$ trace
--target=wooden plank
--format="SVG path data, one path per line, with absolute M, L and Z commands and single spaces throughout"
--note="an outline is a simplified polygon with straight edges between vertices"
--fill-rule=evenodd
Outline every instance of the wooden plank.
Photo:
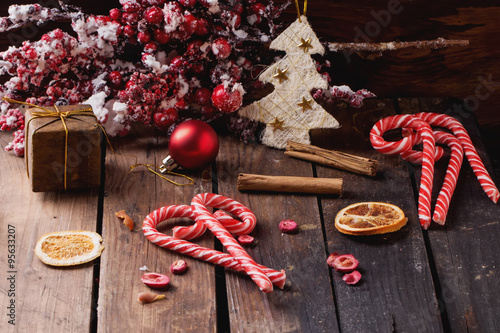
M 497 239 L 500 232 L 500 207 L 492 202 L 482 190 L 465 157 L 456 189 L 451 202 L 446 225 L 442 227 L 433 224 L 429 230 L 428 235 L 440 283 L 438 297 L 442 311 L 446 311 L 451 331 L 485 332 L 498 330 L 500 326 L 500 301 L 498 297 L 500 288 L 497 282 L 498 267 L 500 267 L 500 246 Z M 473 114 L 451 112 L 450 115 L 461 121 L 469 133 L 474 144 L 483 161 L 491 173 L 492 169 L 478 130 L 476 120 Z M 448 110 L 448 101 L 423 99 L 409 103 L 400 103 L 400 107 L 403 112 L 412 113 L 417 111 L 432 112 L 440 112 Z M 436 168 L 440 175 L 436 180 L 434 187 L 440 187 L 447 161 Z M 438 194 L 434 189 L 434 197 Z
M 122 331 L 149 332 L 159 329 L 168 332 L 212 332 L 216 330 L 216 315 L 214 267 L 210 264 L 163 249 L 149 242 L 144 236 L 142 230 L 142 220 L 152 211 L 165 205 L 180 204 L 190 204 L 192 197 L 197 193 L 211 191 L 211 181 L 200 181 L 200 172 L 189 174 L 195 178 L 195 186 L 179 187 L 159 178 L 145 168 L 129 173 L 129 167 L 137 162 L 159 164 L 163 158 L 167 156 L 167 138 L 149 134 L 151 130 L 146 129 L 141 133 L 136 133 L 126 138 L 122 138 L 112 141 L 118 155 L 114 155 L 108 151 L 106 165 L 105 193 L 102 232 L 106 249 L 102 256 L 99 291 L 98 320 L 98 332 L 118 332 Z M 167 274 L 171 280 L 169 289 L 160 292 L 166 294 L 166 299 L 152 304 L 142 304 L 137 301 L 138 292 L 153 291 L 140 281 L 143 272 L 138 269 L 146 265 L 149 271 Z M 189 269 L 185 275 L 175 276 L 170 273 L 169 267 L 178 257 L 188 261 Z M 131 233 L 113 213 L 123 209 L 135 220 L 135 228 Z M 213 248 L 213 237 L 207 233 L 196 243 Z M 170 234 L 174 220 L 161 224 L 158 230 Z M 183 178 L 175 178 L 176 181 L 183 182 Z
M 221 140 L 221 153 L 217 160 L 217 170 L 219 194 L 231 197 L 246 205 L 257 215 L 257 228 L 251 234 L 257 239 L 257 244 L 247 252 L 258 262 L 274 269 L 286 269 L 288 285 L 285 290 L 277 289 L 269 294 L 263 294 L 248 277 L 228 271 L 226 277 L 231 332 L 254 332 L 263 331 L 292 332 L 334 332 L 338 331 L 330 279 L 326 261 L 326 255 L 317 200 L 315 195 L 303 195 L 257 192 L 239 192 L 236 188 L 237 176 L 239 172 L 271 175 L 312 176 L 311 164 L 287 158 L 281 150 L 271 149 L 262 145 L 250 144 L 246 145 L 233 138 L 225 137 Z M 300 232 L 295 235 L 282 234 L 278 227 L 279 222 L 285 219 L 293 219 L 300 225 Z
M 344 194 L 339 198 L 320 198 L 322 207 L 329 252 L 352 253 L 360 262 L 359 270 L 362 274 L 362 279 L 359 284 L 354 286 L 348 285 L 342 281 L 342 274 L 332 271 L 341 332 L 441 332 L 442 327 L 432 279 L 421 229 L 418 219 L 412 187 L 405 167 L 399 157 L 379 154 L 369 144 L 369 132 L 374 123 L 380 118 L 395 113 L 392 100 L 369 100 L 359 111 L 348 108 L 335 108 L 332 112 L 343 127 L 326 135 L 321 132 L 321 139 L 315 136 L 315 144 L 323 147 L 378 160 L 379 165 L 376 177 L 368 177 L 330 168 L 317 166 L 318 177 L 344 177 Z M 407 225 L 397 232 L 383 235 L 367 236 L 349 236 L 339 233 L 334 226 L 334 219 L 339 210 L 353 203 L 375 201 L 392 203 L 400 207 L 408 217 Z
M 32 193 L 29 181 L 27 177 L 24 159 L 2 150 L 0 161 L 0 201 L 2 205 L 0 212 L 0 237 L 1 241 L 0 272 L 0 303 L 3 309 L 0 324 L 0 332 L 74 332 L 89 331 L 91 326 L 91 317 L 94 262 L 78 266 L 65 268 L 57 268 L 45 265 L 35 256 L 33 250 L 40 237 L 51 232 L 69 230 L 96 230 L 98 198 L 98 189 L 76 190 L 65 192 Z M 9 230 L 15 237 L 15 264 L 11 269 L 8 265 L 8 239 Z M 15 325 L 8 324 L 7 309 L 12 301 L 15 305 Z M 10 133 L 0 132 L 0 144 L 4 147 L 12 137 Z M 7 278 L 14 275 L 13 284 L 7 282 Z M 13 290 L 14 295 L 8 290 Z

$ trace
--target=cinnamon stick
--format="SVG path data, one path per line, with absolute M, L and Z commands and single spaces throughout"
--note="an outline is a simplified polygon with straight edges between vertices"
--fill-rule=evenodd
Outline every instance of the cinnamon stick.
M 325 178 L 305 177 L 283 176 L 272 176 L 240 173 L 237 182 L 237 188 L 241 191 L 260 191 L 283 192 L 322 194 L 341 194 L 342 192 L 343 178 Z
M 324 149 L 319 147 L 288 141 L 285 153 L 288 157 L 289 156 L 336 168 L 364 175 L 375 176 L 377 171 L 378 164 L 377 160 L 370 159 L 337 151 Z

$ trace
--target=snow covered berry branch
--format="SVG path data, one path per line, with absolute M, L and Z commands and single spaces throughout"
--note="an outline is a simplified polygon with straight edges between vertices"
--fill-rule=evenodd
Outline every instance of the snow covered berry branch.
M 261 64 L 269 64 L 275 61 L 274 56 L 267 48 L 268 43 L 280 33 L 284 24 L 279 18 L 290 2 L 277 4 L 270 0 L 119 0 L 119 6 L 110 10 L 108 15 L 96 15 L 82 12 L 79 8 L 59 2 L 59 8 L 46 8 L 38 4 L 24 5 L 12 5 L 9 9 L 9 16 L 0 18 L 0 33 L 18 29 L 27 24 L 42 24 L 48 21 L 71 20 L 72 31 L 68 32 L 56 29 L 43 35 L 39 41 L 24 41 L 20 47 L 12 46 L 0 53 L 0 75 L 7 78 L 0 88 L 0 96 L 42 106 L 76 104 L 90 104 L 99 121 L 110 135 L 127 135 L 133 122 L 151 125 L 167 132 L 185 119 L 196 118 L 208 122 L 225 116 L 229 129 L 245 141 L 254 140 L 258 127 L 256 122 L 239 116 L 236 112 L 242 105 L 244 93 L 261 90 L 263 83 L 255 79 L 262 68 Z M 13 141 L 5 148 L 20 156 L 24 155 L 24 117 L 17 105 L 3 100 L 0 105 L 0 130 L 13 131 Z M 343 100 L 356 107 L 360 106 L 363 98 L 375 96 L 366 90 L 353 91 L 347 86 L 330 86 L 313 92 L 313 97 L 328 102 Z M 329 82 L 328 68 L 330 63 L 317 64 L 318 71 Z

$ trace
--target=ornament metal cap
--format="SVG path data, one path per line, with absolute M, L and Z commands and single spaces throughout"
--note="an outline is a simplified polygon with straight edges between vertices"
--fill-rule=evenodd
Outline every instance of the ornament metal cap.
M 178 167 L 177 163 L 174 160 L 171 156 L 172 155 L 168 155 L 167 157 L 162 160 L 162 164 L 159 169 L 162 174 L 167 173 Z

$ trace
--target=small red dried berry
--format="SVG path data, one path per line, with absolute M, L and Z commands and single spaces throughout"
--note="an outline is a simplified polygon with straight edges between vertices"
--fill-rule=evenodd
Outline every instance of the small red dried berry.
M 241 235 L 238 237 L 238 241 L 241 245 L 248 246 L 253 245 L 255 238 L 249 235 Z
M 350 272 L 354 270 L 358 267 L 359 263 L 359 262 L 353 255 L 349 254 L 344 254 L 346 255 L 340 255 L 334 259 L 333 264 L 333 268 L 337 271 L 346 273 Z
M 178 275 L 184 274 L 187 271 L 188 267 L 186 261 L 182 260 L 177 260 L 170 266 L 170 270 L 173 274 Z
M 154 289 L 161 289 L 166 287 L 169 283 L 169 279 L 167 275 L 156 273 L 146 273 L 141 277 L 141 281 L 148 286 Z
M 351 285 L 358 283 L 360 281 L 361 277 L 362 276 L 360 272 L 356 270 L 355 270 L 350 273 L 346 274 L 343 276 L 343 280 L 348 284 L 352 284 Z
M 279 229 L 280 229 L 282 233 L 286 233 L 290 234 L 298 232 L 298 226 L 296 222 L 292 220 L 284 220 L 279 223 Z
M 334 266 L 334 261 L 337 257 L 341 256 L 336 252 L 332 252 L 334 253 L 331 253 L 327 259 L 327 264 L 331 267 L 333 268 Z

